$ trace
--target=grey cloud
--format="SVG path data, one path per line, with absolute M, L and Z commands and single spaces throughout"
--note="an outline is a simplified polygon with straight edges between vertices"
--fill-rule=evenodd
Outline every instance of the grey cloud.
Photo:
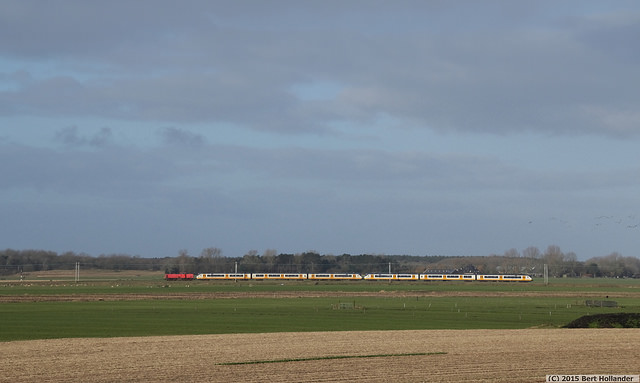
M 200 146 L 205 143 L 205 139 L 202 135 L 191 132 L 187 130 L 175 128 L 166 128 L 161 130 L 161 134 L 163 138 L 165 143 L 170 144 L 184 145 L 191 146 Z
M 56 140 L 58 140 L 68 145 L 75 145 L 83 143 L 84 140 L 78 136 L 77 127 L 69 127 L 58 131 L 55 135 Z
M 84 83 L 70 76 L 54 76 L 38 80 L 34 79 L 18 89 L 4 91 L 0 92 L 0 103 L 4 105 L 0 110 L 6 115 L 66 116 L 71 115 L 101 115 L 101 111 L 110 109 L 110 103 Z
M 78 132 L 78 128 L 74 126 L 62 129 L 55 133 L 55 140 L 62 142 L 66 145 L 75 146 L 84 146 L 86 145 L 96 147 L 103 147 L 112 141 L 112 132 L 110 128 L 102 128 L 97 132 L 90 136 L 81 136 Z
M 300 189 L 302 193 L 311 188 L 338 190 L 342 193 L 355 195 L 395 193 L 401 190 L 407 191 L 438 192 L 470 194 L 481 192 L 512 192 L 525 193 L 552 192 L 579 192 L 595 190 L 638 187 L 640 180 L 636 175 L 640 169 L 632 166 L 616 171 L 592 171 L 570 172 L 559 170 L 553 172 L 525 169 L 506 163 L 497 157 L 466 155 L 442 155 L 414 152 L 389 152 L 381 150 L 353 150 L 265 149 L 217 146 L 208 151 L 212 154 L 209 160 L 216 163 L 219 176 L 239 172 L 260 187 L 271 187 Z
M 20 189 L 51 190 L 61 193 L 113 196 L 128 196 L 135 199 L 163 191 L 194 187 L 233 192 L 244 192 L 257 188 L 275 191 L 298 190 L 305 195 L 309 189 L 322 190 L 328 188 L 350 195 L 394 193 L 399 190 L 444 191 L 466 193 L 493 190 L 507 190 L 527 192 L 563 190 L 595 190 L 606 187 L 633 186 L 633 175 L 628 171 L 600 173 L 565 174 L 561 173 L 539 174 L 506 164 L 496 158 L 471 156 L 439 156 L 422 153 L 397 153 L 369 150 L 355 150 L 263 149 L 206 144 L 199 135 L 184 130 L 174 129 L 163 130 L 168 143 L 200 149 L 175 152 L 170 146 L 144 150 L 133 147 L 119 147 L 113 144 L 90 151 L 82 150 L 81 144 L 89 145 L 92 140 L 99 139 L 101 132 L 92 137 L 81 137 L 73 127 L 59 132 L 59 139 L 70 144 L 66 150 L 59 150 L 3 144 L 0 160 L 3 177 L 0 183 L 2 189 Z
M 608 172 L 596 171 L 571 172 L 559 170 L 541 173 L 511 165 L 493 157 L 350 149 L 338 150 L 279 148 L 270 149 L 200 143 L 189 147 L 190 140 L 198 140 L 198 135 L 188 130 L 174 128 L 161 130 L 175 141 L 146 149 L 112 144 L 87 150 L 85 146 L 69 145 L 57 149 L 32 147 L 0 141 L 0 194 L 7 203 L 0 205 L 0 210 L 18 219 L 7 226 L 7 236 L 21 239 L 25 246 L 33 246 L 34 232 L 39 236 L 37 244 L 47 239 L 64 246 L 79 246 L 85 251 L 105 252 L 117 245 L 125 252 L 157 250 L 161 253 L 180 242 L 202 248 L 214 241 L 228 253 L 242 247 L 250 237 L 263 247 L 275 243 L 304 248 L 326 236 L 332 236 L 331 245 L 340 251 L 350 248 L 397 251 L 398 241 L 411 244 L 411 249 L 424 249 L 423 231 L 440 232 L 446 242 L 448 227 L 468 227 L 457 232 L 473 241 L 479 224 L 485 230 L 503 233 L 499 221 L 507 227 L 516 219 L 547 218 L 561 211 L 565 214 L 584 214 L 585 210 L 623 209 L 636 198 L 640 171 L 637 167 Z M 89 142 L 92 136 L 73 129 L 59 131 L 70 142 Z M 605 190 L 626 190 L 629 195 L 612 202 Z M 52 232 L 51 226 L 63 220 L 70 223 L 59 231 Z M 344 233 L 345 238 L 333 243 L 334 233 Z M 83 243 L 76 242 L 77 233 L 82 233 Z
M 286 251 L 325 246 L 338 251 L 474 251 L 480 253 L 508 248 L 506 240 L 546 242 L 566 233 L 525 231 L 548 217 L 619 215 L 637 200 L 640 175 L 633 144 L 640 134 L 637 49 L 639 5 L 634 1 L 455 1 L 271 1 L 267 2 L 151 0 L 94 2 L 63 0 L 52 3 L 7 0 L 0 3 L 0 116 L 9 128 L 0 133 L 0 191 L 7 246 L 46 246 L 47 242 L 82 251 L 167 252 L 187 246 L 219 246 L 229 255 L 242 254 L 249 242 Z M 617 246 L 613 239 L 578 233 L 565 241 L 570 249 Z M 635 238 L 630 236 L 619 244 L 632 250 Z M 312 92 L 327 85 L 332 89 L 319 97 Z
M 624 65 L 626 63 L 637 63 L 640 59 L 640 54 L 632 42 L 640 40 L 640 11 L 636 10 L 635 12 L 626 12 L 606 13 L 599 15 L 584 19 L 575 20 L 575 35 L 578 40 L 593 49 L 602 52 L 603 56 L 608 58 L 614 66 L 616 61 Z
M 1 162 L 0 169 L 4 176 L 0 182 L 0 189 L 9 190 L 19 190 L 28 189 L 70 196 L 117 197 L 140 198 L 150 191 L 155 190 L 169 177 L 176 174 L 174 164 L 161 156 L 151 153 L 113 146 L 99 147 L 94 150 L 85 150 L 77 144 L 86 142 L 88 145 L 92 138 L 85 139 L 74 135 L 73 129 L 60 137 L 74 144 L 64 150 L 30 147 L 19 145 L 3 145 L 0 155 Z
M 16 56 L 46 58 L 57 57 L 95 57 L 115 50 L 129 42 L 150 44 L 167 35 L 157 32 L 165 27 L 168 35 L 183 28 L 193 27 L 203 16 L 198 10 L 201 4 L 195 1 L 190 1 L 189 6 L 169 1 L 142 1 L 133 3 L 124 1 L 114 1 L 107 3 L 91 3 L 75 0 L 64 0 L 56 3 L 9 0 L 0 4 L 0 42 L 5 52 Z
M 640 132 L 636 111 L 640 98 L 634 87 L 639 58 L 634 50 L 639 24 L 628 3 L 613 5 L 608 17 L 597 18 L 562 8 L 554 15 L 552 3 L 465 3 L 463 7 L 437 3 L 405 2 L 396 7 L 378 1 L 361 13 L 358 5 L 276 3 L 263 9 L 223 2 L 212 7 L 190 4 L 177 10 L 167 2 L 154 5 L 144 17 L 138 12 L 146 3 L 137 3 L 131 13 L 124 2 L 93 7 L 74 2 L 57 4 L 51 21 L 45 8 L 14 11 L 24 6 L 14 2 L 4 6 L 8 14 L 29 14 L 25 24 L 7 23 L 5 37 L 25 32 L 29 23 L 43 38 L 21 38 L 22 44 L 6 41 L 13 55 L 42 53 L 66 71 L 77 71 L 78 76 L 25 73 L 34 80 L 0 92 L 0 112 L 5 114 L 74 115 L 169 122 L 222 122 L 277 133 L 328 133 L 333 122 L 369 124 L 380 114 L 387 114 L 411 128 L 503 134 L 531 131 L 546 134 L 637 136 Z M 344 87 L 334 100 L 300 100 L 289 90 L 295 85 L 325 80 Z M 88 26 L 98 12 L 105 18 L 94 26 Z M 91 57 L 82 54 L 89 44 Z M 73 25 L 68 28 L 61 26 L 68 19 Z

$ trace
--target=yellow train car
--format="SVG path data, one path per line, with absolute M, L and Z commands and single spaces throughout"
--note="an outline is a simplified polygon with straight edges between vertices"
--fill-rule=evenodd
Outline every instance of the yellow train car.
M 420 274 L 420 280 L 433 281 L 440 281 L 444 280 L 444 275 L 442 274 Z
M 528 275 L 507 275 L 497 274 L 495 275 L 477 275 L 477 281 L 491 281 L 512 282 L 529 282 L 533 279 Z
M 400 274 L 378 273 L 366 274 L 364 278 L 366 280 L 387 280 L 410 281 L 419 280 L 419 274 Z
M 471 281 L 475 281 L 475 275 L 471 274 L 420 274 L 420 280 L 431 281 L 443 281 L 454 280 Z
M 198 274 L 194 279 L 201 280 L 310 280 L 359 280 L 382 281 L 475 281 L 514 282 L 531 282 L 532 278 L 528 275 L 512 274 L 433 274 L 387 273 L 370 273 L 363 276 L 356 273 L 314 273 L 310 274 L 302 273 L 255 273 L 251 274 L 239 273 L 207 273 L 203 274 Z
M 251 275 L 251 279 L 260 280 L 304 280 L 308 278 L 308 274 L 302 273 L 253 273 Z
M 444 275 L 445 279 L 443 280 L 454 280 L 471 281 L 475 280 L 475 275 L 471 274 L 446 274 Z
M 208 273 L 206 274 L 198 274 L 196 277 L 197 280 L 236 280 L 240 279 L 244 280 L 247 279 L 251 279 L 251 274 L 235 273 Z
M 308 274 L 308 279 L 313 280 L 361 280 L 362 276 L 360 274 L 330 273 L 322 273 L 318 274 Z

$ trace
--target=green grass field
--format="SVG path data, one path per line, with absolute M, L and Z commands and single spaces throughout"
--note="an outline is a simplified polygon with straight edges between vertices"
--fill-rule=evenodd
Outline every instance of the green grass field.
M 560 327 L 585 314 L 621 312 L 640 312 L 640 280 L 568 280 L 555 280 L 547 286 L 539 282 L 519 284 L 447 282 L 425 283 L 392 283 L 368 282 L 315 284 L 310 282 L 260 283 L 246 281 L 234 283 L 139 281 L 82 282 L 77 284 L 64 282 L 38 283 L 0 283 L 0 296 L 26 296 L 68 294 L 146 294 L 174 292 L 231 292 L 336 291 L 348 292 L 411 291 L 542 292 L 537 296 L 515 297 L 467 297 L 448 294 L 437 297 L 378 297 L 256 298 L 180 300 L 101 301 L 0 303 L 0 341 L 73 337 L 102 337 L 300 331 L 391 330 L 418 329 L 510 329 L 536 327 Z M 614 308 L 585 307 L 583 293 L 593 299 L 594 292 L 604 297 L 610 294 L 620 307 Z M 562 292 L 572 293 L 563 297 Z
M 166 282 L 160 274 L 154 278 L 145 277 L 103 280 L 98 278 L 86 279 L 76 283 L 71 279 L 57 279 L 19 282 L 15 279 L 0 280 L 0 295 L 46 295 L 69 294 L 117 294 L 128 293 L 161 294 L 169 292 L 254 292 L 299 291 L 348 291 L 359 292 L 396 291 L 436 291 L 440 292 L 455 291 L 498 292 L 502 291 L 553 292 L 572 292 L 607 293 L 613 291 L 635 291 L 640 293 L 640 279 L 614 279 L 610 278 L 590 279 L 559 278 L 551 280 L 546 286 L 541 279 L 528 283 L 460 282 L 453 281 L 441 282 L 388 282 L 354 281 L 344 282 L 326 281 L 317 283 L 309 281 L 285 281 L 281 282 L 267 281 L 180 281 Z

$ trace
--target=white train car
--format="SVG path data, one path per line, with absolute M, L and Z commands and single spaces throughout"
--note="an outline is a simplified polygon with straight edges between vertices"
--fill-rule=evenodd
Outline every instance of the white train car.
M 396 273 L 369 273 L 364 276 L 356 273 L 314 273 L 310 274 L 302 273 L 255 273 L 251 274 L 239 273 L 207 273 L 203 274 L 198 274 L 194 279 L 201 280 L 303 280 L 359 280 L 382 281 L 480 281 L 507 282 L 531 282 L 532 278 L 528 275 L 512 274 L 414 274 L 406 273 L 402 274 Z
M 313 280 L 361 280 L 362 278 L 361 274 L 338 273 L 321 273 L 317 274 L 308 274 L 308 279 Z
M 508 275 L 496 274 L 494 275 L 477 275 L 477 281 L 491 281 L 512 282 L 529 282 L 533 279 L 528 275 Z
M 472 281 L 476 280 L 475 275 L 471 274 L 420 274 L 420 280 L 431 281 L 444 281 L 453 280 Z
M 197 280 L 235 280 L 240 279 L 244 280 L 247 279 L 251 279 L 251 274 L 235 273 L 208 273 L 206 274 L 198 274 L 196 277 Z
M 302 273 L 254 273 L 250 274 L 252 279 L 259 280 L 304 280 L 308 278 L 308 274 Z
M 393 280 L 404 281 L 416 281 L 420 279 L 418 274 L 401 274 L 379 273 L 373 273 L 365 275 L 364 280 L 385 280 L 389 281 Z

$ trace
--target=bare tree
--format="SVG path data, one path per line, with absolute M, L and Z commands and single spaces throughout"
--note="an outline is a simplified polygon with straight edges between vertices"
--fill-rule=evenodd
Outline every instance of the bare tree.
M 222 250 L 218 248 L 214 247 L 210 247 L 202 250 L 199 259 L 199 272 L 216 272 L 223 271 L 218 269 L 222 263 Z
M 193 273 L 195 268 L 194 264 L 186 249 L 182 249 L 178 252 L 179 254 L 177 258 L 176 264 L 180 272 L 185 273 Z
M 517 249 L 513 248 L 509 249 L 510 250 L 505 251 L 504 256 L 506 257 L 510 257 L 514 258 L 516 257 L 520 257 L 520 254 Z
M 578 265 L 577 255 L 573 252 L 569 252 L 565 254 L 564 255 L 564 269 L 563 273 L 572 276 L 576 276 L 579 274 Z
M 267 267 L 266 271 L 271 272 L 273 272 L 276 264 L 277 258 L 277 251 L 274 249 L 268 249 L 263 252 L 262 259 L 263 263 Z
M 249 250 L 243 257 L 241 263 L 243 272 L 257 272 L 262 271 L 262 260 L 261 260 L 257 250 Z
M 201 253 L 200 257 L 203 258 L 211 258 L 222 255 L 222 250 L 218 248 L 214 247 L 210 247 L 202 250 Z
M 599 263 L 600 269 L 605 276 L 614 277 L 623 275 L 624 267 L 625 264 L 624 259 L 621 254 L 617 252 L 614 252 L 602 258 Z
M 624 257 L 624 268 L 626 272 L 628 272 L 629 276 L 635 276 L 640 275 L 640 259 L 635 257 Z
M 522 252 L 523 257 L 524 257 L 532 259 L 539 259 L 541 256 L 540 250 L 536 247 L 532 246 L 530 246 L 525 249 Z
M 549 245 L 543 256 L 543 258 L 549 266 L 550 274 L 557 277 L 561 275 L 562 271 L 563 261 L 563 254 L 559 246 L 555 245 Z

